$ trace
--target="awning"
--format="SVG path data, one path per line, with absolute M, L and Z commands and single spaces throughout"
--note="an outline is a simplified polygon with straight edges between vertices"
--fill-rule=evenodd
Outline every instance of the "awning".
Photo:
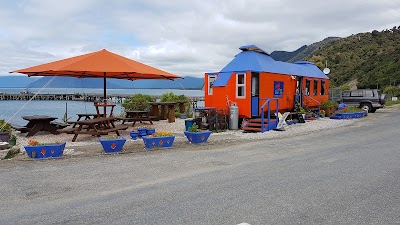
M 221 72 L 217 77 L 217 78 L 213 84 L 212 86 L 215 87 L 225 87 L 230 79 L 232 74 L 232 72 Z

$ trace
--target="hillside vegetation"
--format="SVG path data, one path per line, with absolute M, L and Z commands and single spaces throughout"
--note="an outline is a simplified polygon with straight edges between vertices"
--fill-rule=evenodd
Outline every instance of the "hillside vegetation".
M 303 59 L 313 62 L 321 69 L 325 68 L 326 62 L 331 71 L 330 76 L 332 86 L 340 86 L 352 81 L 356 81 L 358 88 L 377 88 L 381 89 L 391 85 L 395 86 L 400 84 L 400 26 L 378 32 L 375 30 L 371 32 L 357 34 L 344 38 L 338 39 L 320 46 Z

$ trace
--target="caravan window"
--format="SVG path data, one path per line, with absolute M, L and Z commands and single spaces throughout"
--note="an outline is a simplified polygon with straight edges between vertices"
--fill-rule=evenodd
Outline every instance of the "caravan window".
M 212 86 L 216 78 L 216 75 L 209 75 L 208 78 L 208 95 L 212 95 L 213 94 L 213 90 Z
M 322 96 L 325 95 L 325 81 L 321 81 L 321 94 Z
M 314 96 L 318 96 L 317 95 L 318 91 L 317 93 L 318 85 L 318 80 L 314 80 L 313 92 Z
M 241 73 L 243 74 L 236 74 L 236 97 L 239 98 L 245 98 L 245 92 L 246 78 L 245 73 Z
M 309 96 L 310 94 L 310 82 L 311 82 L 308 78 L 306 81 L 305 93 L 304 94 Z

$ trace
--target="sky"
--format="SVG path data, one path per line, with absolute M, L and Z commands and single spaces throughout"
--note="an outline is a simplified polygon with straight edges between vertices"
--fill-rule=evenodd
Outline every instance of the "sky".
M 330 36 L 345 37 L 358 33 L 384 30 L 400 25 L 400 2 L 396 0 L 234 0 L 72 0 L 65 1 L 44 0 L 0 0 L 0 75 L 8 75 L 8 72 L 61 59 L 104 49 L 180 76 L 203 77 L 205 72 L 218 72 L 240 52 L 239 46 L 254 44 L 270 53 L 276 50 L 293 51 L 304 45 L 309 45 Z

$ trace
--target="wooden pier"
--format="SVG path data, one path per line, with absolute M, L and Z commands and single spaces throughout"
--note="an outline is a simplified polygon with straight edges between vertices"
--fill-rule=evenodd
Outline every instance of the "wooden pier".
M 65 100 L 74 101 L 85 101 L 90 102 L 99 101 L 103 100 L 103 95 L 95 93 L 87 94 L 75 93 L 77 94 L 42 94 L 24 93 L 14 94 L 0 93 L 0 101 L 3 100 L 54 100 L 67 101 Z M 133 94 L 108 94 L 107 99 L 111 100 L 116 103 L 122 103 L 126 99 L 130 98 Z M 204 97 L 194 96 L 187 96 L 192 101 L 204 101 Z M 154 95 L 155 99 L 160 99 L 161 96 Z

